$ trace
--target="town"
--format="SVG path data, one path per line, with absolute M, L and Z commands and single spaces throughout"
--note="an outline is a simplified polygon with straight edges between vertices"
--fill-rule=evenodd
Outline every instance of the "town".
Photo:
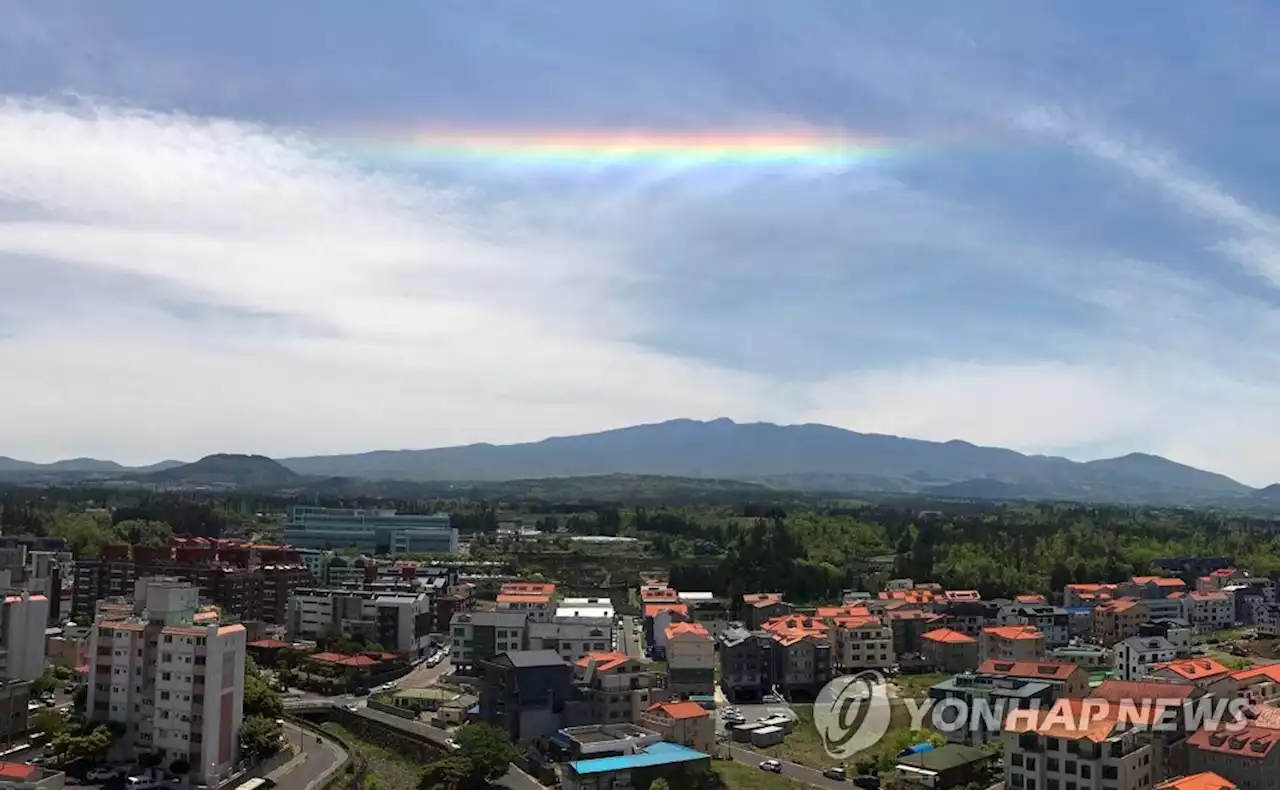
M 450 516 L 296 505 L 279 517 L 278 542 L 175 535 L 138 545 L 102 544 L 91 556 L 56 536 L 0 538 L 0 581 L 7 589 L 0 634 L 9 725 L 0 787 L 56 789 L 66 782 L 138 790 L 276 785 L 303 790 L 315 786 L 469 787 L 467 781 L 517 788 L 730 787 L 823 787 L 1052 790 L 1259 789 L 1280 782 L 1280 712 L 1269 703 L 1280 694 L 1280 663 L 1273 652 L 1280 620 L 1274 579 L 1236 567 L 1229 557 L 1171 557 L 1154 561 L 1151 574 L 998 597 L 920 579 L 887 577 L 873 589 L 845 590 L 837 600 L 792 604 L 782 590 L 677 589 L 668 575 L 641 572 L 605 587 L 579 578 L 588 563 L 639 556 L 634 537 L 579 543 L 558 579 L 493 559 L 499 544 L 527 563 L 539 544 L 562 551 L 568 532 L 541 533 L 553 520 L 504 515 L 491 533 L 458 530 Z M 875 678 L 889 713 L 884 731 L 860 752 L 841 755 L 821 727 L 827 690 L 854 676 Z M 1232 702 L 1230 721 L 1165 721 L 1155 713 L 1125 717 L 1121 704 L 1174 709 Z M 1088 704 L 1102 712 L 1089 721 L 1063 724 L 1060 714 Z M 414 779 L 393 781 L 396 761 L 410 760 Z M 966 711 L 961 721 L 940 717 L 947 708 Z

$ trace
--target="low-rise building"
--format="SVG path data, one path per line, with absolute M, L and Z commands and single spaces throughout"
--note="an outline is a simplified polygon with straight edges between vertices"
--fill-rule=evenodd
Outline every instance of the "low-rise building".
M 1088 671 L 1101 670 L 1112 670 L 1114 663 L 1114 653 L 1111 649 L 1085 643 L 1074 643 L 1066 646 L 1057 648 L 1047 651 L 1046 659 L 1050 661 L 1076 664 Z
M 556 588 L 555 584 L 532 582 L 508 582 L 501 586 L 497 599 L 497 605 L 499 609 L 525 613 L 531 622 L 546 622 L 552 619 L 556 606 L 554 598 Z
M 976 639 L 984 628 L 1000 625 L 999 618 L 1001 605 L 993 601 L 971 600 L 950 601 L 934 611 L 942 617 L 941 626 L 963 633 Z
M 1231 732 L 1212 729 L 1202 729 L 1192 734 L 1187 740 L 1187 757 L 1188 769 L 1193 772 L 1209 772 L 1225 778 L 1243 790 L 1269 790 L 1274 787 L 1280 772 L 1280 749 L 1276 746 L 1280 738 L 1280 731 L 1266 727 L 1250 726 Z
M 933 665 L 946 672 L 955 673 L 975 670 L 978 665 L 978 640 L 962 632 L 948 628 L 938 628 L 922 634 L 922 653 Z
M 1016 678 L 1049 683 L 1053 689 L 1055 698 L 1065 697 L 1082 698 L 1089 692 L 1089 672 L 1075 664 L 1044 661 L 1009 661 L 998 659 L 989 659 L 981 664 L 976 672 L 980 676 L 989 676 L 995 678 Z
M 299 588 L 287 599 L 286 632 L 289 641 L 314 640 L 326 632 L 350 634 L 358 633 L 387 650 L 406 653 L 412 657 L 420 657 L 429 650 L 433 623 L 430 600 L 424 593 L 404 590 L 314 588 Z
M 1169 663 L 1178 658 L 1173 643 L 1161 636 L 1146 637 L 1134 636 L 1117 643 L 1114 648 L 1114 675 L 1116 679 L 1137 681 L 1146 679 L 1155 666 Z
M 1103 646 L 1112 646 L 1118 642 L 1138 634 L 1141 624 L 1149 620 L 1148 611 L 1143 601 L 1134 598 L 1121 598 L 1097 605 L 1094 609 L 1093 620 L 1093 637 Z
M 525 650 L 529 645 L 527 613 L 512 611 L 475 611 L 457 613 L 451 618 L 450 629 L 452 647 L 451 662 L 456 671 L 462 674 L 475 674 L 479 672 L 481 662 L 489 660 L 504 652 Z
M 533 622 L 528 625 L 528 641 L 530 649 L 546 649 L 558 651 L 566 661 L 575 662 L 591 652 L 602 652 L 611 650 L 614 645 L 614 616 L 612 608 L 607 606 L 575 607 L 560 606 L 550 622 Z
M 1189 623 L 1183 619 L 1157 619 L 1139 625 L 1138 637 L 1149 637 L 1158 636 L 1167 639 L 1173 647 L 1177 658 L 1186 658 L 1191 656 L 1192 648 L 1192 629 Z
M 1078 583 L 1065 585 L 1063 606 L 1066 608 L 1079 607 L 1086 607 L 1091 608 L 1114 598 L 1118 596 L 1118 585 L 1097 583 Z
M 550 736 L 548 754 L 556 762 L 561 762 L 635 754 L 650 746 L 663 740 L 660 733 L 629 723 L 605 723 L 563 728 Z
M 884 669 L 893 665 L 895 658 L 892 628 L 884 623 L 880 618 L 869 616 L 846 616 L 831 618 L 826 635 L 833 644 L 835 665 L 845 672 L 854 672 L 867 669 Z
M 480 663 L 483 676 L 479 715 L 482 720 L 503 730 L 514 743 L 543 742 L 559 729 L 591 724 L 591 706 L 574 682 L 574 668 L 554 651 L 536 650 L 532 651 L 508 651 Z
M 997 659 L 1013 661 L 1036 661 L 1044 657 L 1045 649 L 1045 641 L 1043 635 L 1032 626 L 996 626 L 982 629 L 979 641 L 979 661 L 984 662 L 991 659 Z
M 1201 689 L 1207 690 L 1222 681 L 1229 680 L 1230 669 L 1218 661 L 1210 658 L 1193 658 L 1173 661 L 1165 664 L 1154 666 L 1148 674 L 1148 679 L 1167 681 L 1176 683 L 1189 684 Z
M 666 656 L 668 675 L 668 689 L 672 694 L 698 696 L 714 694 L 715 678 L 715 654 L 714 643 L 706 628 L 696 623 L 677 623 L 667 628 L 665 633 L 667 645 Z
M 650 603 L 644 605 L 645 617 L 644 621 L 645 643 L 653 647 L 654 658 L 665 658 L 666 646 L 666 630 L 675 624 L 691 622 L 689 615 L 689 607 L 684 603 Z
M 1048 605 L 1042 602 L 1038 603 L 1019 602 L 1002 608 L 999 616 L 1000 625 L 1009 626 L 1021 625 L 1034 627 L 1044 635 L 1046 647 L 1050 648 L 1064 646 L 1070 642 L 1069 615 L 1065 609 Z
M 559 773 L 560 786 L 565 790 L 619 790 L 648 787 L 659 778 L 665 779 L 671 788 L 693 787 L 696 783 L 695 777 L 704 775 L 711 770 L 711 756 L 675 743 L 657 742 L 632 754 L 575 761 L 560 766 Z
M 980 781 L 985 777 L 989 766 L 994 757 L 981 749 L 954 743 L 898 757 L 895 768 L 898 786 L 906 788 L 927 788 L 931 790 L 948 790 Z
M 1238 790 L 1238 786 L 1229 780 L 1212 772 L 1203 772 L 1169 780 L 1156 786 L 1156 790 Z
M 642 719 L 643 726 L 661 734 L 664 741 L 680 744 L 702 752 L 711 753 L 715 744 L 715 719 L 710 712 L 697 703 L 690 701 L 654 702 L 645 712 Z
M 1190 603 L 1190 623 L 1197 632 L 1205 632 L 1230 628 L 1234 623 L 1234 602 L 1226 592 L 1192 592 L 1188 596 Z
M 767 621 L 773 618 L 791 614 L 794 610 L 790 603 L 783 601 L 781 593 L 750 593 L 743 595 L 742 621 L 749 630 L 759 629 Z
M 647 664 L 641 660 L 618 652 L 591 652 L 575 662 L 575 679 L 590 705 L 593 719 L 603 723 L 638 722 L 651 703 L 654 683 L 652 674 L 646 670 Z
M 1050 705 L 1057 697 L 1057 691 L 1051 683 L 1044 681 L 964 672 L 936 684 L 929 689 L 928 697 L 941 705 L 938 715 L 949 725 L 944 733 L 949 742 L 973 745 L 979 745 L 999 740 L 1004 717 L 999 714 L 1018 709 Z M 945 700 L 960 700 L 968 719 L 959 721 L 959 711 L 948 710 Z
M 761 631 L 749 631 L 744 628 L 730 628 L 722 637 L 720 646 L 721 686 L 729 700 L 734 703 L 760 702 L 765 695 L 771 692 L 777 682 L 773 669 L 773 638 L 771 634 Z
M 22 762 L 0 762 L 0 790 L 61 790 L 65 785 L 65 773 Z

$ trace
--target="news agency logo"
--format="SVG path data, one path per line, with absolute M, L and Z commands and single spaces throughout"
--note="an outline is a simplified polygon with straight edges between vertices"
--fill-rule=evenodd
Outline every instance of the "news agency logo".
M 888 731 L 891 718 L 891 710 L 887 684 L 883 676 L 873 671 L 866 671 L 856 675 L 842 676 L 831 681 L 818 693 L 814 706 L 814 724 L 823 741 L 826 752 L 834 759 L 847 759 L 875 745 Z

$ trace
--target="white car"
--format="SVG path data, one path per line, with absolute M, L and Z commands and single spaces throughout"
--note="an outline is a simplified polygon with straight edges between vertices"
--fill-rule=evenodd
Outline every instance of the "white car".
M 758 767 L 762 770 L 780 774 L 782 771 L 782 764 L 777 760 L 771 759 L 760 762 Z
M 449 738 L 445 740 L 444 744 L 447 749 L 452 752 L 460 751 L 461 747 L 453 738 Z
M 86 775 L 86 779 L 91 782 L 105 782 L 115 779 L 120 776 L 120 771 L 112 767 L 104 766 L 89 770 Z
M 126 779 L 125 784 L 125 790 L 154 790 L 160 787 L 162 783 L 156 778 L 149 776 L 131 776 Z

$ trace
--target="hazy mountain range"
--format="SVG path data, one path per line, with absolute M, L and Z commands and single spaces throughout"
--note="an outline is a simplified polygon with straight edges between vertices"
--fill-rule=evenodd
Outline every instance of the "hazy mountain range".
M 272 459 L 261 456 L 215 454 L 188 465 L 172 460 L 141 468 L 127 468 L 109 461 L 77 459 L 42 465 L 0 457 L 0 480 L 23 482 L 113 481 L 164 486 L 203 486 L 302 487 L 330 478 L 396 481 L 474 483 L 619 474 L 729 480 L 806 491 L 912 493 L 971 499 L 1047 499 L 1164 504 L 1280 505 L 1280 484 L 1257 490 L 1224 476 L 1144 453 L 1087 462 L 978 446 L 962 441 L 936 442 L 858 432 L 817 424 L 782 426 L 769 423 L 738 424 L 725 418 L 706 422 L 685 419 L 513 445 L 480 444 L 424 450 L 382 450 L 356 454 Z

